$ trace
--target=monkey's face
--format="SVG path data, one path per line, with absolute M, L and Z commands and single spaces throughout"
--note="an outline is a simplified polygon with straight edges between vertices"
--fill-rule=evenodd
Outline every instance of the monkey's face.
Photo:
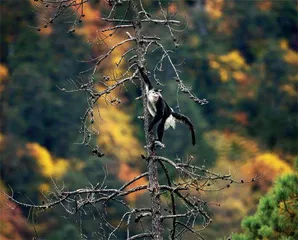
M 158 100 L 160 96 L 160 93 L 154 89 L 151 89 L 148 93 L 148 100 L 151 102 L 156 103 Z

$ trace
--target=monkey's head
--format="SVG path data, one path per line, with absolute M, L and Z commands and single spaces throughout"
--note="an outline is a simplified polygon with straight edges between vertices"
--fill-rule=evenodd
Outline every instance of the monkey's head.
M 159 97 L 161 97 L 160 91 L 156 89 L 151 89 L 150 91 L 149 89 L 148 96 L 148 100 L 151 102 L 156 103 L 158 101 Z

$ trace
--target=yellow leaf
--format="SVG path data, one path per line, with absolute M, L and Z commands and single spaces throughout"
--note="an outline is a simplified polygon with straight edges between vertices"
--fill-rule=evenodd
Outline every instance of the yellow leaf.
M 261 1 L 257 2 L 257 6 L 262 10 L 264 11 L 268 11 L 271 10 L 272 6 L 272 2 L 267 0 L 263 1 Z
M 199 37 L 196 35 L 192 35 L 189 39 L 189 45 L 192 47 L 197 47 L 199 45 L 200 41 Z
M 265 163 L 267 165 L 271 168 L 281 173 L 287 173 L 292 172 L 292 168 L 283 160 L 278 156 L 276 154 L 270 153 L 265 153 L 261 155 L 260 154 L 257 158 L 256 156 L 256 161 L 259 162 Z
M 243 82 L 248 79 L 246 75 L 247 74 L 243 73 L 249 69 L 249 65 L 245 62 L 245 60 L 241 55 L 239 51 L 235 50 L 233 51 L 228 53 L 224 55 L 218 56 L 217 56 L 210 54 L 208 58 L 209 58 L 209 64 L 212 68 L 217 70 L 219 74 L 221 82 L 226 82 L 233 77 L 237 82 Z
M 44 192 L 48 192 L 50 189 L 50 185 L 47 183 L 43 183 L 38 186 L 39 191 Z
M 280 41 L 280 45 L 281 49 L 286 50 L 287 50 L 289 46 L 288 45 L 288 41 L 284 39 Z
M 117 157 L 120 161 L 129 162 L 133 162 L 137 158 L 138 158 L 143 151 L 142 147 L 140 145 L 136 135 L 136 129 L 132 123 L 131 116 L 122 111 L 117 107 L 104 105 L 99 108 L 100 114 L 95 112 L 94 116 L 96 121 L 99 125 L 98 129 L 99 133 L 97 140 L 98 144 L 103 148 L 105 152 L 109 154 Z
M 284 85 L 280 88 L 290 96 L 294 97 L 297 96 L 297 89 L 291 84 L 286 84 Z
M 261 153 L 261 154 L 252 159 L 249 159 L 246 164 L 242 166 L 242 170 L 243 174 L 247 178 L 262 177 L 258 180 L 253 183 L 254 187 L 251 188 L 255 189 L 259 189 L 261 192 L 265 193 L 272 184 L 275 178 L 280 175 L 286 173 L 292 172 L 292 168 L 283 160 L 277 155 L 273 153 Z
M 98 26 L 101 20 L 101 15 L 99 10 L 92 8 L 92 6 L 88 3 L 84 3 L 83 9 L 83 11 L 81 7 L 78 12 L 76 9 L 78 7 L 74 6 L 73 7 L 74 11 L 76 11 L 77 16 L 82 22 L 76 29 L 76 34 L 82 35 L 83 36 L 87 39 L 93 39 L 97 38 L 98 30 Z M 81 0 L 76 0 L 78 4 L 79 2 L 80 4 Z M 81 16 L 84 15 L 84 17 Z
M 43 175 L 47 177 L 61 178 L 67 171 L 69 167 L 69 164 L 67 160 L 61 158 L 55 159 L 52 157 L 48 150 L 37 143 L 27 143 L 26 147 L 29 152 L 30 155 L 36 160 L 39 165 L 40 168 Z
M 220 17 L 222 16 L 222 12 L 223 0 L 208 0 L 210 1 L 206 1 L 206 3 L 205 7 L 206 11 L 211 17 L 215 19 Z
M 6 66 L 2 64 L 0 64 L 0 82 L 2 82 L 4 78 L 6 78 L 8 75 L 8 70 Z
M 4 88 L 4 80 L 7 78 L 8 74 L 8 70 L 6 66 L 0 63 L 0 94 Z

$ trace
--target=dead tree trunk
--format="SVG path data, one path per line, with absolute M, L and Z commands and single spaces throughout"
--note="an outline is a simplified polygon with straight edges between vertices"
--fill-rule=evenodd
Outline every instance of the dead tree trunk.
M 151 218 L 152 226 L 152 233 L 153 239 L 158 240 L 163 239 L 163 227 L 161 221 L 161 207 L 160 192 L 160 188 L 158 180 L 158 173 L 157 162 L 154 158 L 150 157 L 152 154 L 152 150 L 149 146 L 153 145 L 154 139 L 153 133 L 148 131 L 149 123 L 150 119 L 150 115 L 147 108 L 147 98 L 143 96 L 144 121 L 144 127 L 146 142 L 148 159 L 147 157 L 148 176 L 149 182 L 148 190 L 150 191 L 152 214 L 152 220 Z M 145 47 L 144 43 L 142 39 L 142 25 L 141 20 L 139 17 L 139 12 L 138 5 L 136 0 L 131 1 L 132 6 L 134 23 L 135 28 L 136 48 L 137 58 L 140 65 L 144 66 L 146 61 L 145 58 Z M 141 85 L 142 95 L 145 96 L 145 85 L 142 80 Z

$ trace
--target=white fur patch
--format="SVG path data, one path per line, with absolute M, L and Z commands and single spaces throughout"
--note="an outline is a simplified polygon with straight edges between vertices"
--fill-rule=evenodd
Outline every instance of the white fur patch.
M 148 101 L 152 103 L 153 104 L 157 102 L 160 96 L 160 95 L 153 90 L 150 90 L 148 93 Z
M 156 114 L 156 110 L 157 112 L 156 107 L 153 103 L 152 105 L 148 100 L 147 105 L 148 110 L 152 117 L 154 117 Z
M 157 111 L 156 106 L 156 102 L 158 101 L 159 97 L 160 97 L 158 93 L 157 94 L 154 90 L 150 90 L 147 95 L 148 102 L 147 103 L 147 107 L 150 113 L 153 117 L 155 116 Z
M 152 116 L 153 118 L 156 114 L 157 110 L 155 105 L 158 100 L 160 96 L 161 95 L 153 90 L 150 90 L 147 95 L 148 100 L 147 105 L 148 110 L 149 112 Z M 171 127 L 174 129 L 175 129 L 176 124 L 176 120 L 171 114 L 166 120 L 164 128 L 165 130 Z M 172 107 L 171 110 L 173 111 Z
M 169 127 L 173 127 L 171 128 L 175 129 L 176 123 L 176 122 L 175 118 L 171 115 L 166 119 L 165 126 L 165 130 L 169 128 Z

